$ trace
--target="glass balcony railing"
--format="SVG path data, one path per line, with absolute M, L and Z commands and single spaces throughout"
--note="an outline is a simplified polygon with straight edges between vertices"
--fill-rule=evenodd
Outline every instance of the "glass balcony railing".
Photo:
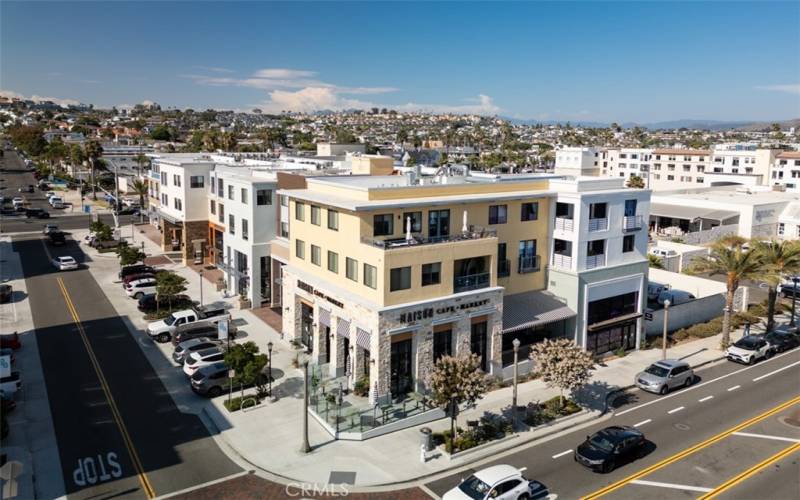
M 490 273 L 487 272 L 483 273 L 461 276 L 454 277 L 454 293 L 469 291 L 488 287 L 490 284 Z
M 552 259 L 552 264 L 555 268 L 566 269 L 572 269 L 572 257 L 569 255 L 553 254 Z
M 360 238 L 362 243 L 380 248 L 389 249 L 402 248 L 420 245 L 483 239 L 486 238 L 493 238 L 497 236 L 496 230 L 471 226 L 468 231 L 455 233 L 443 236 L 427 237 L 413 234 L 409 237 L 400 238 L 380 239 L 364 237 Z
M 643 226 L 643 216 L 639 215 L 635 215 L 631 216 L 624 216 L 623 221 L 623 231 L 636 231 L 640 230 Z
M 518 273 L 528 273 L 535 272 L 540 270 L 540 259 L 538 255 L 532 256 L 520 256 L 518 260 Z
M 605 254 L 599 254 L 597 255 L 587 256 L 586 263 L 586 269 L 592 269 L 604 266 L 605 264 Z
M 608 230 L 608 218 L 595 218 L 593 219 L 589 219 L 588 232 Z
M 556 217 L 554 226 L 556 230 L 568 232 L 572 232 L 574 229 L 574 220 L 570 218 Z

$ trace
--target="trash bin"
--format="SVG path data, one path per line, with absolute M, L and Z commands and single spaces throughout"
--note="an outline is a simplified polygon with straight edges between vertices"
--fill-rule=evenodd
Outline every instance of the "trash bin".
M 429 427 L 424 427 L 420 429 L 422 440 L 422 444 L 425 451 L 432 451 L 433 447 L 432 438 L 432 431 Z

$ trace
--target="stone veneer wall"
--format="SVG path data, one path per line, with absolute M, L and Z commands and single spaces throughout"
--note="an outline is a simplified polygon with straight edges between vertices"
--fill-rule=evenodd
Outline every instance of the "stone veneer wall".
M 208 235 L 208 221 L 191 221 L 184 222 L 183 233 L 183 237 L 182 256 L 185 264 L 194 262 L 194 246 L 192 242 L 194 240 L 203 240 L 203 251 L 205 254 L 204 247 L 206 246 Z

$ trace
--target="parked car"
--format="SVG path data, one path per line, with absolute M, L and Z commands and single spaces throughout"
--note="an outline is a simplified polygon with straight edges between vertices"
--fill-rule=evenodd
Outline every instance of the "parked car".
M 52 232 L 48 234 L 51 244 L 55 246 L 64 245 L 66 241 L 65 233 L 59 231 L 57 232 Z
M 693 383 L 694 379 L 694 373 L 690 365 L 684 361 L 672 359 L 666 359 L 652 364 L 643 371 L 636 375 L 635 380 L 635 384 L 640 388 L 646 391 L 661 394 L 667 394 L 671 389 L 679 387 L 687 387 Z
M 670 250 L 664 249 L 657 247 L 653 247 L 649 249 L 649 254 L 656 256 L 660 258 L 671 257 L 677 255 L 677 252 L 674 250 Z
M 177 345 L 180 343 L 193 338 L 201 337 L 205 337 L 217 339 L 219 335 L 217 323 L 210 321 L 199 321 L 197 322 L 181 325 L 177 327 L 172 335 L 171 340 L 173 345 Z M 229 334 L 231 338 L 235 338 L 237 329 L 232 322 L 229 326 Z M 157 336 L 157 340 L 164 338 L 162 335 Z
M 0 378 L 0 390 L 7 394 L 12 395 L 16 393 L 21 388 L 22 382 L 21 377 L 19 371 L 12 371 L 8 376 Z
M 224 360 L 224 351 L 219 347 L 213 347 L 190 353 L 185 359 L 183 367 L 183 371 L 189 378 L 198 369 L 203 366 L 206 366 L 216 362 Z
M 56 194 L 56 193 L 52 191 L 48 191 L 45 193 L 45 197 L 49 203 L 51 198 L 57 195 Z
M 200 368 L 193 373 L 190 379 L 191 388 L 195 393 L 213 398 L 222 394 L 229 383 L 228 374 L 229 368 L 223 360 Z
M 510 465 L 495 465 L 476 472 L 465 479 L 457 486 L 444 494 L 442 500 L 472 500 L 476 499 L 513 500 L 532 498 L 543 498 L 548 496 L 547 488 L 537 481 L 529 480 L 523 476 L 524 469 L 518 469 Z
M 671 305 L 673 306 L 686 303 L 696 299 L 694 295 L 688 292 L 681 290 L 669 289 L 671 290 L 665 290 L 660 293 L 658 297 L 658 303 L 663 305 L 668 299 Z
M 155 273 L 156 269 L 151 266 L 141 264 L 143 265 L 132 265 L 123 267 L 120 271 L 118 275 L 120 279 L 124 279 L 127 275 L 146 273 Z
M 43 209 L 39 208 L 28 208 L 25 212 L 26 218 L 33 218 L 46 219 L 50 218 L 50 214 Z
M 52 232 L 56 232 L 60 231 L 58 225 L 49 223 L 43 226 L 43 235 L 47 235 Z
M 179 365 L 183 365 L 187 356 L 193 352 L 214 347 L 217 347 L 221 345 L 221 340 L 204 337 L 199 337 L 182 342 L 176 346 L 172 354 L 172 359 Z
M 150 337 L 158 339 L 159 342 L 166 342 L 178 327 L 200 321 L 209 321 L 215 324 L 222 320 L 230 320 L 230 314 L 222 307 L 202 307 L 192 306 L 191 308 L 180 311 L 173 312 L 165 319 L 153 322 L 148 325 L 147 332 Z
M 773 355 L 775 348 L 767 342 L 764 337 L 757 335 L 749 335 L 742 338 L 729 347 L 726 352 L 726 356 L 729 360 L 748 364 L 752 364 L 761 359 L 768 359 Z
M 670 287 L 671 286 L 654 282 L 648 282 L 647 292 L 647 296 L 649 301 L 656 301 L 660 295 L 664 291 L 669 290 Z
M 145 272 L 143 273 L 139 273 L 126 276 L 122 281 L 122 287 L 124 288 L 130 283 L 137 280 L 146 279 L 150 278 L 155 279 L 156 276 L 155 273 Z
M 190 308 L 195 304 L 188 295 L 178 295 L 172 298 L 171 301 L 163 297 L 156 301 L 156 294 L 152 294 L 147 294 L 141 297 L 138 302 L 138 308 L 140 312 L 150 313 L 162 308 L 170 307 L 170 303 L 173 308 Z
M 0 356 L 9 356 L 10 360 L 10 362 L 13 366 L 16 362 L 16 356 L 13 349 L 9 347 L 2 347 L 4 348 L 0 348 Z
M 785 285 L 780 286 L 779 291 L 780 295 L 784 298 L 790 298 L 800 297 L 800 288 L 794 288 L 793 283 L 788 285 L 784 284 Z
M 140 280 L 132 281 L 125 286 L 126 294 L 130 297 L 137 299 L 137 300 L 142 296 L 148 293 L 156 293 L 156 282 L 155 278 L 145 278 Z
M 51 205 L 53 209 L 61 209 L 65 208 L 65 205 L 62 198 L 55 197 L 51 199 Z
M 11 285 L 3 283 L 5 284 L 0 284 L 0 303 L 6 303 L 10 301 L 13 295 L 13 290 Z
M 15 350 L 21 349 L 22 345 L 18 332 L 16 331 L 9 335 L 7 334 L 0 335 L 0 348 L 9 348 Z
M 774 331 L 765 335 L 766 340 L 774 350 L 776 352 L 783 352 L 794 348 L 800 346 L 800 335 L 794 332 L 784 331 Z
M 595 471 L 606 473 L 610 472 L 626 461 L 643 456 L 645 452 L 646 441 L 643 433 L 633 427 L 625 426 L 612 426 L 601 430 L 590 436 L 574 451 L 574 460 Z
M 69 256 L 61 256 L 53 258 L 51 262 L 53 266 L 57 268 L 59 271 L 74 270 L 78 269 L 78 263 L 73 257 Z
M 0 390 L 0 413 L 7 414 L 12 411 L 16 408 L 16 403 L 13 398 L 13 394 L 9 394 L 4 391 Z

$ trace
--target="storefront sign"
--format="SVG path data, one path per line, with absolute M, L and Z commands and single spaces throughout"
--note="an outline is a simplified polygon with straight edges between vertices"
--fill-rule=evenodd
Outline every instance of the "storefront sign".
M 340 308 L 344 307 L 343 303 L 331 297 L 316 289 L 311 285 L 301 281 L 302 280 L 298 280 L 297 283 L 298 288 L 302 289 L 308 293 L 313 295 L 324 299 L 334 305 Z
M 482 300 L 464 303 L 457 305 L 437 307 L 431 307 L 413 311 L 401 313 L 399 317 L 399 323 L 409 323 L 420 320 L 432 318 L 436 315 L 443 315 L 450 314 L 467 309 L 483 306 L 489 303 L 491 299 L 484 299 Z

